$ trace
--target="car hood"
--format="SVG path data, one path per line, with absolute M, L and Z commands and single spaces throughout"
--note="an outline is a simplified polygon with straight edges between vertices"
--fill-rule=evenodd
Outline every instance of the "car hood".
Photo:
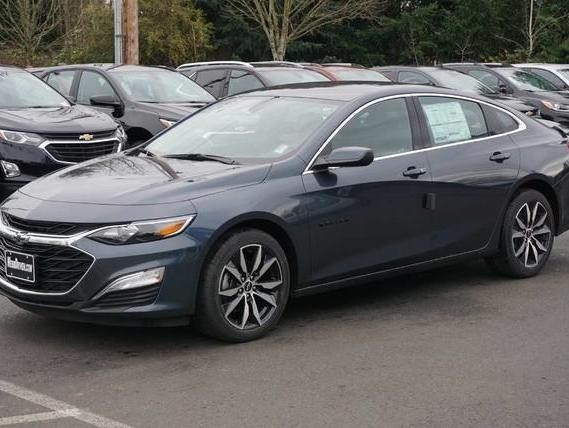
M 491 94 L 486 96 L 491 99 L 499 102 L 513 109 L 524 113 L 536 110 L 538 109 L 536 107 L 523 101 L 523 100 L 518 99 L 497 94 Z
M 64 169 L 39 179 L 23 187 L 20 192 L 37 199 L 55 202 L 114 205 L 154 205 L 186 201 L 204 196 L 258 183 L 264 180 L 270 169 L 270 164 L 260 165 L 229 165 L 211 161 L 193 161 L 170 159 L 159 157 L 136 156 L 125 154 L 118 154 L 94 160 Z
M 57 134 L 70 133 L 99 132 L 111 130 L 117 127 L 116 122 L 107 115 L 90 108 L 78 105 L 44 108 L 8 109 L 0 109 L 0 129 L 6 129 L 24 132 L 37 133 L 59 133 Z
M 177 121 L 193 113 L 209 103 L 207 102 L 192 104 L 194 103 L 145 103 L 139 102 L 138 105 L 145 110 L 156 114 L 162 118 L 169 119 Z

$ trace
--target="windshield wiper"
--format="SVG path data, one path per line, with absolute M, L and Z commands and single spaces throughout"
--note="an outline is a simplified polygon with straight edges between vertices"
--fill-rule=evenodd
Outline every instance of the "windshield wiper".
M 155 157 L 156 155 L 152 152 L 146 149 L 141 147 L 142 148 L 139 148 L 135 149 L 137 153 L 142 153 L 148 156 L 149 157 Z
M 186 160 L 201 161 L 212 161 L 219 162 L 225 164 L 231 165 L 240 164 L 236 160 L 226 157 L 222 156 L 205 154 L 199 153 L 191 153 L 187 154 L 175 154 L 162 156 L 165 158 L 169 158 Z

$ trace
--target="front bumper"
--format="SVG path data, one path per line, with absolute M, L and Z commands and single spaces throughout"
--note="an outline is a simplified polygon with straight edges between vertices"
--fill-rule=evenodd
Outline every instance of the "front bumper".
M 69 290 L 56 293 L 50 292 L 34 291 L 32 287 L 22 287 L 4 276 L 0 280 L 0 293 L 19 306 L 29 311 L 61 319 L 101 324 L 124 325 L 174 325 L 187 324 L 195 308 L 195 298 L 199 276 L 199 255 L 201 244 L 187 232 L 161 241 L 138 244 L 115 246 L 99 243 L 83 237 L 64 244 L 92 256 L 94 260 L 82 278 Z M 165 273 L 161 283 L 156 285 L 153 290 L 147 289 L 139 290 L 147 297 L 141 300 L 140 294 L 131 294 L 104 304 L 98 294 L 113 281 L 122 276 L 159 267 L 165 267 Z M 11 229 L 2 223 L 0 227 L 0 234 L 5 238 Z M 0 245 L 6 245 L 3 240 Z

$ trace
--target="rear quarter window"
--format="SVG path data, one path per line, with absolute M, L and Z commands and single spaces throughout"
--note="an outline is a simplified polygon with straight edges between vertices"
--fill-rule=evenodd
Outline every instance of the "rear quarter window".
M 491 106 L 483 105 L 484 113 L 486 117 L 489 133 L 493 135 L 497 135 L 517 130 L 519 126 L 518 122 L 510 115 L 505 112 Z

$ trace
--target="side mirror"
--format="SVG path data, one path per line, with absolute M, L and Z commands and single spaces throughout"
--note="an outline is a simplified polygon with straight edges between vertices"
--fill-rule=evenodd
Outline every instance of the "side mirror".
M 502 94 L 506 95 L 508 94 L 508 90 L 506 86 L 507 85 L 501 84 L 499 86 L 499 92 Z
M 114 116 L 122 116 L 122 104 L 120 100 L 114 96 L 101 95 L 99 96 L 94 96 L 90 98 L 90 102 L 92 106 L 112 107 L 114 110 Z
M 372 149 L 361 147 L 343 147 L 341 148 L 335 149 L 328 155 L 321 158 L 313 165 L 313 170 L 320 171 L 333 167 L 357 167 L 370 165 L 374 159 L 374 155 Z

